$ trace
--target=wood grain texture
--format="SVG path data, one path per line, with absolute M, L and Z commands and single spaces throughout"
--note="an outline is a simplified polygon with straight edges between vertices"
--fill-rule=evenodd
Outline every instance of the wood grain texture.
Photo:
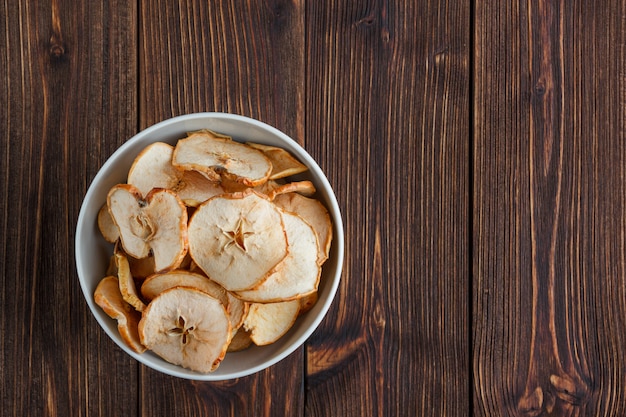
M 142 128 L 164 119 L 186 113 L 209 111 L 231 112 L 255 118 L 274 126 L 302 143 L 304 130 L 304 9 L 301 1 L 223 1 L 217 2 L 195 1 L 180 3 L 158 2 L 141 2 L 140 112 Z M 303 347 L 278 364 L 260 373 L 231 382 L 203 383 L 177 380 L 143 368 L 141 374 L 141 415 L 149 416 L 161 414 L 166 409 L 168 415 L 218 415 L 295 416 L 303 414 L 304 394 Z
M 626 368 L 623 346 L 625 302 L 624 204 L 626 187 L 625 179 L 624 110 L 615 104 L 624 102 L 624 59 L 623 46 L 625 8 L 618 2 L 594 6 L 586 2 L 533 1 L 509 5 L 478 2 L 476 7 L 475 114 L 474 247 L 474 363 L 474 414 L 479 415 L 557 415 L 561 416 L 622 415 L 626 403 L 621 386 Z
M 307 345 L 307 379 L 306 414 L 311 416 L 378 415 L 410 416 L 421 415 L 465 415 L 469 407 L 468 386 L 469 371 L 468 317 L 469 264 L 468 253 L 469 162 L 469 4 L 443 4 L 425 1 L 404 3 L 380 1 L 367 2 L 309 2 L 307 6 L 307 148 L 327 172 L 337 194 L 345 220 L 347 261 L 340 291 L 328 318 Z
M 68 410 L 93 415 L 136 414 L 137 391 L 126 387 L 136 385 L 137 366 L 106 338 L 89 312 L 82 296 L 75 272 L 73 249 L 74 228 L 82 198 L 91 180 L 108 155 L 136 128 L 136 67 L 134 49 L 118 50 L 120 46 L 135 45 L 135 6 L 116 2 L 108 3 L 114 10 L 67 1 L 56 0 L 44 3 L 18 1 L 0 4 L 0 81 L 2 122 L 0 126 L 1 216 L 2 267 L 0 300 L 1 316 L 0 368 L 2 415 L 66 415 Z
M 626 3 L 618 1 L 531 0 L 522 2 L 346 1 L 261 0 L 99 2 L 56 0 L 44 2 L 17 0 L 0 3 L 0 345 L 0 393 L 2 416 L 102 415 L 407 416 L 429 415 L 524 416 L 626 416 Z M 304 347 L 265 371 L 230 382 L 200 383 L 167 377 L 140 365 L 121 352 L 98 326 L 83 299 L 74 266 L 74 230 L 81 202 L 92 178 L 114 150 L 141 129 L 169 117 L 197 111 L 227 111 L 254 117 L 281 129 L 301 143 L 324 169 L 338 197 L 346 231 L 346 261 L 340 289 L 328 316 Z

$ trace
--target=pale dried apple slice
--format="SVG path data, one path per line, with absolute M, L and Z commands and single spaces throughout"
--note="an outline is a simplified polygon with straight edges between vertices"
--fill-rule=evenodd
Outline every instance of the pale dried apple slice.
M 174 166 L 184 170 L 193 170 L 201 172 L 208 178 L 218 182 L 222 176 L 248 186 L 253 187 L 267 181 L 272 171 L 272 165 L 269 159 L 260 151 L 228 138 L 221 137 L 209 131 L 200 131 L 192 133 L 185 138 L 178 141 L 174 150 L 172 161 Z
M 243 328 L 250 333 L 250 338 L 256 345 L 260 346 L 273 343 L 285 334 L 294 324 L 299 312 L 300 306 L 299 300 L 294 300 L 285 302 L 269 303 L 252 303 L 247 316 L 244 321 Z
M 233 331 L 237 331 L 241 327 L 246 316 L 248 314 L 250 303 L 242 300 L 233 295 L 232 292 L 226 292 L 229 302 L 227 310 L 230 318 Z
M 253 302 L 270 302 L 285 301 L 299 298 L 316 291 L 319 283 L 321 268 L 318 262 L 318 248 L 317 235 L 310 225 L 299 216 L 288 212 L 283 212 L 282 215 L 288 243 L 288 254 L 284 259 L 266 279 L 252 290 L 242 291 L 237 291 L 236 295 L 242 299 Z
M 317 233 L 319 246 L 318 263 L 322 264 L 328 259 L 333 235 L 332 223 L 328 212 L 326 208 L 319 200 L 303 196 L 297 193 L 287 193 L 278 195 L 274 198 L 273 202 L 286 211 L 297 214 L 312 226 L 313 230 Z
M 171 188 L 176 185 L 182 176 L 182 171 L 175 168 L 171 163 L 174 146 L 159 141 L 149 145 L 142 150 L 134 160 L 129 170 L 127 182 L 139 189 L 144 196 L 154 188 Z
M 226 310 L 221 302 L 203 291 L 184 287 L 176 287 L 163 292 L 153 299 L 144 311 L 138 327 L 141 343 L 149 349 L 169 362 L 202 373 L 207 373 L 216 369 L 224 357 L 231 339 L 231 325 Z
M 186 205 L 194 207 L 205 201 L 209 198 L 224 192 L 220 184 L 209 180 L 199 172 L 193 171 L 185 171 L 172 166 L 172 159 L 174 147 L 166 143 L 156 142 L 146 147 L 135 159 L 129 171 L 128 183 L 137 187 L 144 196 L 154 188 L 164 188 L 174 191 Z
M 220 183 L 212 182 L 200 173 L 196 171 L 184 171 L 183 175 L 179 182 L 170 189 L 177 193 L 187 206 L 196 207 L 213 196 L 223 194 L 225 191 Z
M 141 314 L 137 311 L 123 299 L 119 289 L 118 279 L 113 276 L 107 276 L 100 281 L 94 293 L 94 300 L 103 310 L 108 316 L 116 320 L 120 335 L 127 346 L 137 353 L 143 353 L 147 348 L 141 343 L 138 331 L 138 324 L 141 318 Z
M 189 222 L 189 251 L 196 264 L 212 279 L 231 292 L 249 289 L 259 284 L 268 276 L 272 269 L 284 259 L 287 254 L 287 243 L 281 214 L 278 208 L 265 197 L 251 190 L 241 193 L 228 194 L 212 198 L 198 207 Z
M 137 310 L 141 312 L 145 309 L 145 305 L 139 296 L 135 284 L 130 268 L 129 262 L 125 254 L 117 251 L 115 255 L 119 285 L 119 289 L 123 299 Z
M 107 242 L 111 243 L 115 243 L 119 238 L 119 230 L 113 220 L 108 210 L 107 204 L 104 204 L 101 208 L 98 213 L 97 219 L 98 227 L 102 235 Z
M 174 269 L 182 262 L 187 250 L 187 211 L 185 205 L 174 192 L 164 189 L 153 189 L 143 199 L 140 191 L 134 186 L 127 184 L 120 184 L 113 187 L 108 194 L 108 202 L 109 210 L 113 219 L 120 231 L 120 240 L 125 251 L 130 255 L 136 258 L 144 258 L 153 253 L 156 271 L 162 271 Z
M 234 296 L 220 285 L 203 275 L 186 270 L 179 269 L 164 273 L 154 274 L 148 277 L 143 283 L 141 287 L 141 295 L 149 302 L 161 293 L 169 289 L 176 287 L 185 287 L 194 288 L 207 293 L 222 302 L 228 312 L 231 323 L 232 330 L 235 331 L 240 327 L 247 312 L 249 303 L 241 300 Z
M 308 171 L 307 167 L 295 158 L 286 150 L 282 148 L 273 146 L 249 142 L 247 142 L 247 145 L 259 150 L 265 154 L 271 162 L 273 167 L 269 179 L 277 179 L 286 177 Z
M 194 288 L 203 291 L 221 301 L 226 308 L 229 304 L 229 299 L 225 289 L 213 281 L 202 275 L 185 270 L 175 270 L 167 272 L 151 275 L 144 281 L 141 287 L 141 295 L 148 301 L 150 301 L 163 292 L 172 288 L 181 286 Z

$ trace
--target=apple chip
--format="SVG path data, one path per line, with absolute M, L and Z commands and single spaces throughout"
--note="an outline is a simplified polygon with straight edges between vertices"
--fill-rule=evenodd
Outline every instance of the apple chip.
M 225 289 L 216 283 L 204 276 L 199 274 L 184 270 L 174 270 L 164 273 L 159 273 L 149 276 L 144 282 L 141 287 L 141 294 L 146 300 L 150 301 L 166 290 L 180 286 L 195 288 L 208 294 L 221 301 L 224 306 L 228 307 L 229 301 Z
M 144 311 L 138 327 L 139 334 L 142 344 L 169 362 L 198 372 L 207 373 L 216 369 L 224 357 L 231 339 L 231 328 L 227 313 L 222 303 L 218 300 L 204 292 L 195 289 L 183 287 L 176 287 L 163 292 L 153 299 Z
M 106 241 L 110 243 L 114 243 L 118 240 L 119 236 L 119 230 L 113 220 L 108 210 L 107 204 L 104 204 L 101 208 L 98 213 L 97 219 L 98 227 L 102 235 Z
M 160 273 L 149 276 L 143 283 L 141 287 L 141 295 L 148 301 L 150 301 L 163 292 L 174 287 L 187 287 L 196 289 L 207 293 L 221 302 L 227 310 L 233 331 L 236 331 L 241 325 L 248 310 L 248 304 L 229 293 L 220 285 L 201 274 L 179 269 L 164 273 Z
M 212 279 L 230 291 L 246 290 L 258 285 L 271 273 L 272 269 L 287 256 L 287 243 L 281 214 L 278 208 L 262 195 L 250 190 L 246 192 L 230 194 L 214 197 L 199 206 L 190 220 L 188 232 L 189 236 L 189 251 L 196 264 Z
M 252 303 L 247 316 L 244 321 L 243 328 L 250 333 L 250 339 L 258 346 L 270 344 L 274 342 L 284 335 L 292 326 L 297 318 L 300 307 L 300 300 L 293 300 L 284 302 L 270 303 Z
M 242 300 L 233 295 L 231 292 L 226 291 L 229 302 L 227 310 L 230 318 L 233 331 L 237 331 L 242 325 L 244 320 L 248 313 L 249 309 L 250 303 Z
M 134 279 L 144 279 L 155 272 L 155 265 L 153 256 L 149 256 L 145 258 L 138 259 L 126 254 L 129 263 L 131 274 Z
M 117 321 L 119 333 L 126 345 L 134 351 L 138 353 L 143 353 L 147 348 L 141 343 L 138 331 L 138 324 L 141 318 L 141 314 L 137 311 L 123 299 L 119 289 L 118 279 L 113 276 L 107 276 L 100 281 L 94 293 L 94 299 L 97 305 L 101 307 L 107 315 Z
M 283 178 L 307 171 L 307 167 L 292 156 L 289 152 L 282 148 L 273 146 L 249 142 L 246 144 L 263 152 L 271 162 L 273 167 L 269 179 L 276 179 Z
M 184 258 L 187 248 L 187 212 L 185 206 L 174 192 L 164 189 L 154 189 L 148 193 L 144 199 L 138 189 L 132 185 L 120 184 L 113 187 L 108 194 L 108 206 L 113 219 L 120 231 L 120 237 L 123 248 L 130 255 L 136 258 L 144 258 L 153 253 L 156 271 L 162 271 L 176 268 Z
M 318 261 L 321 265 L 328 259 L 329 255 L 332 238 L 332 225 L 328 211 L 321 202 L 315 199 L 306 197 L 296 193 L 279 194 L 274 198 L 274 203 L 286 211 L 297 214 L 312 226 L 318 237 L 319 248 Z
M 309 294 L 299 299 L 300 303 L 300 308 L 299 315 L 301 315 L 307 312 L 317 303 L 318 297 L 318 292 L 316 291 L 314 292 Z
M 185 138 L 178 141 L 174 150 L 172 161 L 174 166 L 184 170 L 194 170 L 202 173 L 209 179 L 217 182 L 223 177 L 248 186 L 253 187 L 267 181 L 272 171 L 272 165 L 269 159 L 260 151 L 228 138 L 218 136 L 212 132 L 207 130 L 192 133 Z
M 137 187 L 144 196 L 154 188 L 165 188 L 174 191 L 187 206 L 197 206 L 211 197 L 224 192 L 220 184 L 209 180 L 203 175 L 196 171 L 184 171 L 172 166 L 172 159 L 174 147 L 166 143 L 156 142 L 145 148 L 135 159 L 128 175 L 128 183 Z
M 183 172 L 175 168 L 171 163 L 174 146 L 161 142 L 155 142 L 142 150 L 133 162 L 128 173 L 128 184 L 134 185 L 144 196 L 154 188 L 171 188 L 177 184 L 182 177 Z
M 152 143 L 143 149 L 134 160 L 127 176 L 128 183 L 113 185 L 107 196 L 107 202 L 98 212 L 97 225 L 105 241 L 115 244 L 106 275 L 97 286 L 94 296 L 97 304 L 111 317 L 116 320 L 121 337 L 132 350 L 141 353 L 149 349 L 168 362 L 202 373 L 215 371 L 227 352 L 241 351 L 252 345 L 261 346 L 273 343 L 286 334 L 300 315 L 310 310 L 317 302 L 322 266 L 329 256 L 333 232 L 331 219 L 325 206 L 315 198 L 316 188 L 311 181 L 288 177 L 305 172 L 308 168 L 285 149 L 251 142 L 240 143 L 225 135 L 207 129 L 188 133 L 173 146 L 163 142 Z
M 284 259 L 263 282 L 251 290 L 235 292 L 237 296 L 245 300 L 253 302 L 275 302 L 296 299 L 316 291 L 321 273 L 321 268 L 317 261 L 318 253 L 318 245 L 316 233 L 309 224 L 296 214 L 285 212 L 282 215 L 288 243 L 288 254 Z
M 227 352 L 234 352 L 241 351 L 248 348 L 252 343 L 250 336 L 250 332 L 246 331 L 240 328 L 234 335 L 228 347 Z
M 136 289 L 135 283 L 131 274 L 130 267 L 127 257 L 122 253 L 116 251 L 115 256 L 120 292 L 124 300 L 138 311 L 142 311 L 145 309 L 145 305 L 140 298 Z
M 268 196 L 270 200 L 274 200 L 276 196 L 283 194 L 295 192 L 308 197 L 312 196 L 316 191 L 315 187 L 311 181 L 306 180 L 302 181 L 292 182 L 278 186 L 273 189 L 269 191 Z

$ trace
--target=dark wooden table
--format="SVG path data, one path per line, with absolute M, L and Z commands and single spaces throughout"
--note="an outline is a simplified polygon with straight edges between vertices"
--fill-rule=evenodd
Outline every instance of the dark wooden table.
M 183 415 L 280 416 L 538 416 L 626 416 L 626 1 L 329 1 L 214 0 L 113 2 L 11 0 L 0 3 L 0 260 L 0 413 L 4 416 L 179 416 Z M 143 128 L 170 117 L 198 111 L 226 111 L 257 118 L 290 134 L 319 162 L 335 190 L 345 219 L 346 261 L 339 293 L 328 315 L 306 345 L 267 371 L 229 382 L 197 383 L 161 375 L 127 357 L 100 329 L 84 301 L 75 270 L 73 237 L 81 201 L 96 172 L 115 149 Z

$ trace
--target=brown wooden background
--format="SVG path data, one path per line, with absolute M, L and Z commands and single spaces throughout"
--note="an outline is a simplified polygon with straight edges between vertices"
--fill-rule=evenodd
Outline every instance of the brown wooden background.
M 140 1 L 8 0 L 0 3 L 0 333 L 0 414 L 8 416 L 44 415 L 111 416 L 203 415 L 258 416 L 538 416 L 626 416 L 626 1 L 442 1 L 236 0 Z M 328 316 L 304 347 L 266 371 L 231 382 L 196 383 L 160 375 L 128 358 L 98 327 L 82 297 L 74 265 L 74 230 L 82 198 L 98 169 L 117 147 L 143 128 L 169 117 L 196 111 L 226 111 L 251 116 L 278 127 L 301 143 L 326 171 L 345 218 L 346 258 L 342 283 Z

